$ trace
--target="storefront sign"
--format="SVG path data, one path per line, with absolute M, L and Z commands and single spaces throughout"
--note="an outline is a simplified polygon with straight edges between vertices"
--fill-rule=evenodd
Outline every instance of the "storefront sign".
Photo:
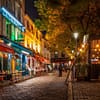
M 25 28 L 22 23 L 21 23 L 8 11 L 3 7 L 0 9 L 0 13 L 7 19 L 17 27 L 23 32 L 25 31 Z
M 86 44 L 88 42 L 88 38 L 89 36 L 88 35 L 84 35 L 83 39 L 83 43 Z
M 8 44 L 11 43 L 11 47 L 17 52 L 20 53 L 24 53 L 22 52 L 23 50 L 25 55 L 26 53 L 32 55 L 33 57 L 33 53 L 32 50 L 29 49 L 24 47 L 24 46 L 21 45 L 15 42 L 10 40 L 4 36 L 0 36 L 0 37 L 4 42 Z

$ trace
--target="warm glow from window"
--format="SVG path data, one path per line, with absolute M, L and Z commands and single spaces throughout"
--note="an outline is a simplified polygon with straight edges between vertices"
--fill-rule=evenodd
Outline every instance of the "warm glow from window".
M 40 54 L 40 46 L 38 46 L 38 51 Z
M 92 57 L 94 58 L 95 56 L 93 53 Z
M 82 44 L 82 48 L 86 47 L 84 46 L 86 45 Z
M 80 52 L 82 52 L 82 49 L 80 49 Z
M 35 47 L 35 41 L 33 44 L 33 49 L 36 50 Z
M 96 48 L 99 48 L 99 44 L 96 44 Z
M 25 37 L 25 47 L 27 47 L 27 41 Z
M 97 51 L 97 49 L 94 50 Z
M 30 47 L 32 50 L 32 46 L 30 42 Z

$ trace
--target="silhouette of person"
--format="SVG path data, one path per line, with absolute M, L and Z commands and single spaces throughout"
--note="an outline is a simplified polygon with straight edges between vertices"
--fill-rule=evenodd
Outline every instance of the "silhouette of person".
M 60 63 L 59 67 L 58 71 L 59 69 L 59 77 L 63 76 L 62 75 L 62 67 Z

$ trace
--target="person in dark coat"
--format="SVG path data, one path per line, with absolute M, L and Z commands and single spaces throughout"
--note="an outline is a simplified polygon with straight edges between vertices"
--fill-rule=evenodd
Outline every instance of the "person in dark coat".
M 60 63 L 59 67 L 58 71 L 59 69 L 59 77 L 63 76 L 62 75 L 62 67 Z

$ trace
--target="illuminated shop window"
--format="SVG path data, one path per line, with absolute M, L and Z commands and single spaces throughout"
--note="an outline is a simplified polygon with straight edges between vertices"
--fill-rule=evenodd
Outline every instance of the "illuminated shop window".
M 6 71 L 8 70 L 8 57 L 7 53 L 4 53 L 3 56 L 3 70 Z
M 24 37 L 21 31 L 16 27 L 12 24 L 11 23 L 10 21 L 6 20 L 6 34 L 8 37 L 9 38 L 14 41 L 18 41 L 18 42 L 23 40 Z
M 91 45 L 91 62 L 94 64 L 100 64 L 100 40 L 92 40 Z
M 6 22 L 6 34 L 8 37 L 9 39 L 11 36 L 11 24 L 7 19 Z
M 24 37 L 21 31 L 17 29 L 16 30 L 15 37 L 16 35 L 15 40 L 20 42 L 21 41 L 22 41 Z
M 3 64 L 2 66 L 3 62 L 2 64 L 3 59 L 3 55 L 1 51 L 0 54 L 0 71 L 4 70 L 3 69 Z
M 11 40 L 15 40 L 15 29 L 14 25 L 12 25 L 11 36 Z

